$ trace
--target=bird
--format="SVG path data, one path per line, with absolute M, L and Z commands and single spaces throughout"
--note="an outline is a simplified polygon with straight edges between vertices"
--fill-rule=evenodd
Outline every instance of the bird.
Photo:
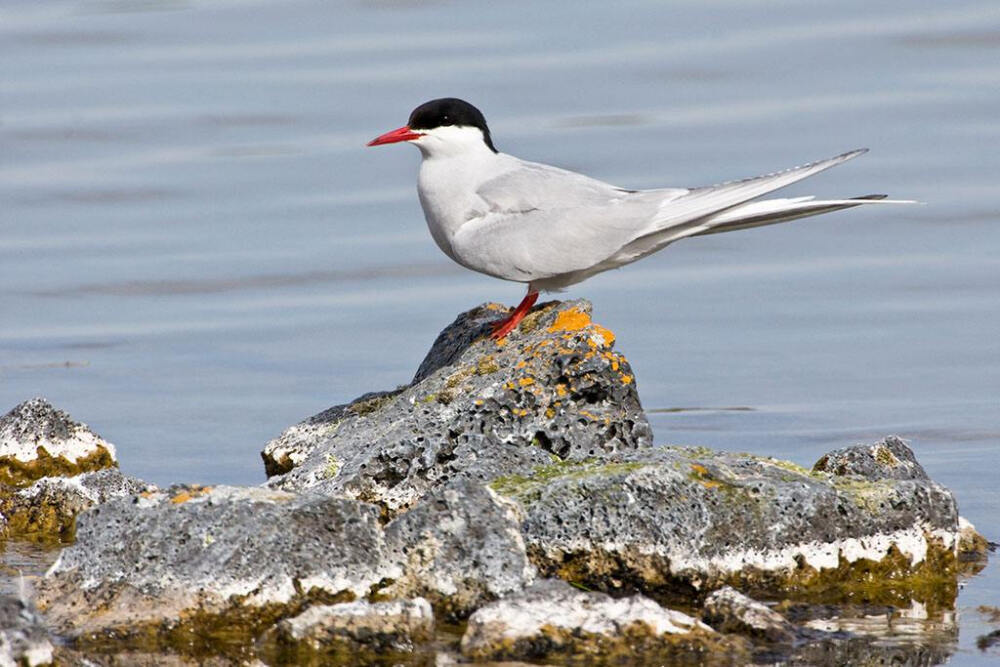
M 404 126 L 377 136 L 367 146 L 409 142 L 418 148 L 422 156 L 418 179 L 418 195 L 432 238 L 443 253 L 463 267 L 501 279 L 527 284 L 527 292 L 520 304 L 493 325 L 491 336 L 499 341 L 513 331 L 537 301 L 540 292 L 559 291 L 599 273 L 626 265 L 652 254 L 681 239 L 756 227 L 868 204 L 915 202 L 887 199 L 885 194 L 823 200 L 810 196 L 758 199 L 766 194 L 826 170 L 868 152 L 864 148 L 770 174 L 703 187 L 674 187 L 640 190 L 622 188 L 572 171 L 523 159 L 498 151 L 482 111 L 459 98 L 440 98 L 416 106 Z

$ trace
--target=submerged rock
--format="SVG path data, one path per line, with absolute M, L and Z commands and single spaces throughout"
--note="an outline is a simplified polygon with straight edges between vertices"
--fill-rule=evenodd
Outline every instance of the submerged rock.
M 928 479 L 883 479 L 871 481 L 811 472 L 790 463 L 749 455 L 685 448 L 666 447 L 603 461 L 556 464 L 537 468 L 532 474 L 501 477 L 491 482 L 492 489 L 518 502 L 523 514 L 522 531 L 533 561 L 543 574 L 579 582 L 600 590 L 636 590 L 674 600 L 698 599 L 702 591 L 729 584 L 747 592 L 828 602 L 846 598 L 908 602 L 910 594 L 931 595 L 926 604 L 947 604 L 955 598 L 955 558 L 959 534 L 957 509 L 951 492 Z
M 499 344 L 488 337 L 491 323 L 503 314 L 502 307 L 490 303 L 463 314 L 441 334 L 417 373 L 414 383 L 396 392 L 368 394 L 351 404 L 332 408 L 294 427 L 266 446 L 263 455 L 268 472 L 287 471 L 270 479 L 271 487 L 294 491 L 315 488 L 327 494 L 353 497 L 382 505 L 390 515 L 404 511 L 430 490 L 456 477 L 481 482 L 562 460 L 577 461 L 645 448 L 651 444 L 651 431 L 639 402 L 634 375 L 625 358 L 613 349 L 614 334 L 592 322 L 588 302 L 547 303 L 536 308 L 508 338 Z
M 717 648 L 722 644 L 707 625 L 681 612 L 664 608 L 640 595 L 617 599 L 601 593 L 581 591 L 560 580 L 543 580 L 525 591 L 482 607 L 471 616 L 461 643 L 462 655 L 477 660 L 539 659 L 564 655 L 585 655 L 592 659 L 640 655 L 649 660 L 677 657 L 686 654 L 694 655 L 710 647 Z
M 390 656 L 413 652 L 416 647 L 432 639 L 434 631 L 434 617 L 430 604 L 422 598 L 375 603 L 362 600 L 331 605 L 317 605 L 292 618 L 282 620 L 264 634 L 260 642 L 265 656 L 277 664 L 329 663 L 352 664 L 389 661 Z
M 73 476 L 82 473 L 117 466 L 114 447 L 90 430 L 86 425 L 75 421 L 42 398 L 35 398 L 22 403 L 0 418 L 0 485 L 25 486 L 42 477 L 53 476 Z
M 30 667 L 51 664 L 53 660 L 53 647 L 42 621 L 30 603 L 18 597 L 0 596 L 0 666 L 26 665 Z
M 706 598 L 703 609 L 703 620 L 718 631 L 745 635 L 757 640 L 773 643 L 791 644 L 796 638 L 795 627 L 780 614 L 763 604 L 727 586 L 713 592 Z

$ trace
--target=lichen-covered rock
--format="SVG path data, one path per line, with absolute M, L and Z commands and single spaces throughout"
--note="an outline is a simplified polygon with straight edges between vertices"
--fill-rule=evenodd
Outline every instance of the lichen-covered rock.
M 617 599 L 604 594 L 578 590 L 560 580 L 543 580 L 522 592 L 482 607 L 471 616 L 460 648 L 466 657 L 479 660 L 538 659 L 563 655 L 585 655 L 593 659 L 632 656 L 653 660 L 674 654 L 696 653 L 718 641 L 709 627 L 682 612 L 667 609 L 640 595 Z
M 113 637 L 138 647 L 183 645 L 189 647 L 223 636 L 229 641 L 250 640 L 278 619 L 298 612 L 308 604 L 346 601 L 365 596 L 381 580 L 400 576 L 388 558 L 376 507 L 355 501 L 314 495 L 299 496 L 262 488 L 190 487 L 111 501 L 78 516 L 77 543 L 64 551 L 38 586 L 39 604 L 54 627 L 81 642 L 101 642 Z
M 763 604 L 729 587 L 724 587 L 709 594 L 704 603 L 702 619 L 716 630 L 727 633 L 736 633 L 748 636 L 753 639 L 773 643 L 792 643 L 796 638 L 795 628 L 782 615 Z
M 402 564 L 403 575 L 379 591 L 379 596 L 398 597 L 426 596 L 451 619 L 461 619 L 487 602 L 522 589 L 534 580 L 535 572 L 527 557 L 517 518 L 509 502 L 502 501 L 489 489 L 477 483 L 461 480 L 427 495 L 421 503 L 386 526 L 386 541 L 390 554 Z
M 651 444 L 651 432 L 639 402 L 634 375 L 624 357 L 612 349 L 614 334 L 591 322 L 589 302 L 548 303 L 537 307 L 507 339 L 498 343 L 489 338 L 490 323 L 503 315 L 503 308 L 491 303 L 463 314 L 441 334 L 417 374 L 415 383 L 396 392 L 368 395 L 349 405 L 335 407 L 290 429 L 266 447 L 263 454 L 269 472 L 289 470 L 271 479 L 270 486 L 287 490 L 319 489 L 331 495 L 343 495 L 381 504 L 390 515 L 407 509 L 430 490 L 452 479 L 463 478 L 483 482 L 561 460 L 577 461 L 645 448 Z
M 840 476 L 856 475 L 869 480 L 893 479 L 898 480 L 928 480 L 929 477 L 917 461 L 913 452 L 902 439 L 895 436 L 889 436 L 871 445 L 856 445 L 827 453 L 814 464 L 813 470 L 817 472 L 825 472 Z
M 19 665 L 35 666 L 51 664 L 53 660 L 53 646 L 41 619 L 30 604 L 20 597 L 0 596 L 0 667 Z
M 699 597 L 701 591 L 730 584 L 749 593 L 823 601 L 843 600 L 845 596 L 908 604 L 911 594 L 919 595 L 926 604 L 950 605 L 956 593 L 955 556 L 958 539 L 958 514 L 950 491 L 928 479 L 863 479 L 812 472 L 790 463 L 750 455 L 671 447 L 595 462 L 568 462 L 537 468 L 532 475 L 502 477 L 490 484 L 494 491 L 518 501 L 523 513 L 522 531 L 533 561 L 543 574 L 580 582 L 601 590 L 637 590 L 683 601 Z
M 48 476 L 73 476 L 86 472 L 117 466 L 114 447 L 90 430 L 86 425 L 75 421 L 65 413 L 56 409 L 43 398 L 35 398 L 22 403 L 0 418 L 0 485 L 25 486 L 40 478 Z
M 10 537 L 65 541 L 72 538 L 75 528 L 75 517 L 80 513 L 96 505 L 154 488 L 136 479 L 125 476 L 116 467 L 69 477 L 44 477 L 25 488 L 17 490 L 5 497 L 0 497 L 0 514 L 5 524 L 4 536 Z
M 295 617 L 282 620 L 264 634 L 260 642 L 264 656 L 276 664 L 363 664 L 379 661 L 386 665 L 394 654 L 412 653 L 417 646 L 432 639 L 434 631 L 434 617 L 430 604 L 421 597 L 411 600 L 398 600 L 374 603 L 362 600 L 331 605 L 314 605 Z

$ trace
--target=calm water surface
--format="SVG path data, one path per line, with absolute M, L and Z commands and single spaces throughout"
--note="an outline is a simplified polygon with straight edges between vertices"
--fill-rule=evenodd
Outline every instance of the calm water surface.
M 659 441 L 761 452 L 809 465 L 828 449 L 895 433 L 908 438 L 931 474 L 956 492 L 963 513 L 991 538 L 1000 539 L 1000 334 L 1000 5 L 991 1 L 743 2 L 506 3 L 103 0 L 64 2 L 6 0 L 0 8 L 0 411 L 41 394 L 119 446 L 123 470 L 154 482 L 260 483 L 259 448 L 288 424 L 364 392 L 407 382 L 438 331 L 460 311 L 488 299 L 516 303 L 523 288 L 465 271 L 442 256 L 428 236 L 414 190 L 418 152 L 408 147 L 365 149 L 367 139 L 404 123 L 413 105 L 445 94 L 466 98 L 485 110 L 500 150 L 578 170 L 630 188 L 700 185 L 763 173 L 867 145 L 871 154 L 789 189 L 787 193 L 850 196 L 879 192 L 926 202 L 926 206 L 858 210 L 781 226 L 682 242 L 649 259 L 574 287 L 566 296 L 588 298 L 632 362 Z M 991 564 L 960 596 L 958 662 L 979 661 L 974 638 L 990 629 L 973 607 L 1000 603 L 1000 568 Z

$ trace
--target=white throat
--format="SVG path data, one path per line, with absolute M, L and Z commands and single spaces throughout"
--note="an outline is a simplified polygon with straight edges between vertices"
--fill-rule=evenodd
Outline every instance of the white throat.
M 414 130 L 422 135 L 419 139 L 409 141 L 420 149 L 424 159 L 442 157 L 451 157 L 459 155 L 484 153 L 494 155 L 493 151 L 486 145 L 482 131 L 478 127 L 460 126 L 443 126 L 427 130 Z
M 418 178 L 418 194 L 431 235 L 442 251 L 457 262 L 462 263 L 452 250 L 452 237 L 463 224 L 486 213 L 488 206 L 477 193 L 480 186 L 509 168 L 508 161 L 512 158 L 494 152 L 485 144 L 482 132 L 476 127 L 444 126 L 425 131 L 419 130 L 423 137 L 409 141 L 420 149 L 423 157 Z

